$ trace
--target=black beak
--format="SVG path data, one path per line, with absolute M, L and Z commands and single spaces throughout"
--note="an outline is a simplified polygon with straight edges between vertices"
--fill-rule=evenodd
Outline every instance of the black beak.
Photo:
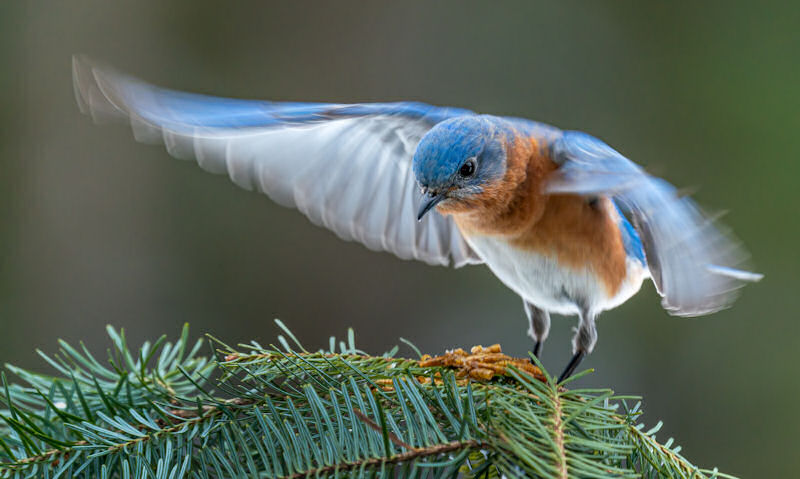
M 446 198 L 445 193 L 439 193 L 441 194 L 429 195 L 424 199 L 417 216 L 418 221 L 422 219 L 424 215 L 440 202 Z

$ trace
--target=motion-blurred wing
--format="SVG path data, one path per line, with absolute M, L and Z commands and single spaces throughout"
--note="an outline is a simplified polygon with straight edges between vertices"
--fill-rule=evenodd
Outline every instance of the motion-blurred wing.
M 649 270 L 659 292 L 663 297 L 663 305 L 672 315 L 695 316 L 711 313 L 728 306 L 735 297 L 735 291 L 745 281 L 756 281 L 762 276 L 737 269 L 746 256 L 735 240 L 721 227 L 705 216 L 689 198 L 679 196 L 674 187 L 662 180 L 648 175 L 639 167 L 598 139 L 579 132 L 566 132 L 552 144 L 553 158 L 561 167 L 548 184 L 548 191 L 554 193 L 574 193 L 584 195 L 607 195 L 612 197 L 631 213 L 636 229 L 641 237 Z
M 296 207 L 316 224 L 325 226 L 345 240 L 357 240 L 371 249 L 389 251 L 404 259 L 416 259 L 435 264 L 459 266 L 482 262 L 466 243 L 451 218 L 434 213 L 417 222 L 415 217 L 421 198 L 410 165 L 418 141 L 436 123 L 453 116 L 473 114 L 467 110 L 434 107 L 417 103 L 360 104 L 350 105 L 264 102 L 217 98 L 161 89 L 76 57 L 73 62 L 74 87 L 81 111 L 98 120 L 119 118 L 130 120 L 136 140 L 153 143 L 163 142 L 171 155 L 184 159 L 195 159 L 204 169 L 216 173 L 227 173 L 238 186 L 265 193 L 284 206 Z

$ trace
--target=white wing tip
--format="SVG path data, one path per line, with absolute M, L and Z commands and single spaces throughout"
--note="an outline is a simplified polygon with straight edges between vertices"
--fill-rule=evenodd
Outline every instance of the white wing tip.
M 708 272 L 747 282 L 758 282 L 765 276 L 762 274 L 745 271 L 733 268 L 715 265 L 708 265 L 706 268 Z
M 111 68 L 95 61 L 84 55 L 73 55 L 72 60 L 73 86 L 77 104 L 81 112 L 90 116 L 97 124 L 126 118 L 130 114 L 121 95 L 119 82 L 123 80 L 123 76 Z
M 85 98 L 85 94 L 82 90 L 82 86 L 86 84 L 85 76 L 86 70 L 86 66 L 85 57 L 82 55 L 73 55 L 72 60 L 73 85 L 75 97 L 81 113 L 88 114 L 89 110 L 88 104 Z

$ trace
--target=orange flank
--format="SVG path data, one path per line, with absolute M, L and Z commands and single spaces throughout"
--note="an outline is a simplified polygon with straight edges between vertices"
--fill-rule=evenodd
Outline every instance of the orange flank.
M 544 184 L 549 175 L 557 168 L 537 141 L 517 136 L 508 152 L 506 173 L 503 178 L 485 187 L 483 193 L 474 199 L 453 205 L 445 202 L 438 207 L 442 214 L 452 214 L 459 228 L 466 236 L 483 235 L 503 237 L 516 248 L 532 251 L 544 255 L 555 255 L 560 263 L 577 270 L 590 269 L 601 279 L 609 295 L 614 297 L 626 276 L 626 256 L 621 234 L 615 219 L 616 212 L 609 198 L 600 198 L 593 202 L 584 197 L 564 194 L 548 195 L 544 193 Z

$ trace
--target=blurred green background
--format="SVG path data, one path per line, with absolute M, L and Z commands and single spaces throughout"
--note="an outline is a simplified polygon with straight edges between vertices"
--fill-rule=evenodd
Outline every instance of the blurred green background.
M 501 342 L 507 352 L 523 356 L 530 346 L 520 301 L 482 266 L 451 270 L 402 261 L 340 240 L 290 211 L 185 162 L 173 160 L 160 148 L 136 144 L 124 126 L 97 127 L 79 114 L 72 96 L 70 56 L 85 52 L 148 80 L 174 88 L 237 97 L 336 102 L 415 100 L 535 119 L 596 134 L 642 165 L 680 186 L 700 187 L 695 197 L 711 210 L 731 210 L 725 220 L 746 244 L 765 280 L 746 289 L 734 308 L 700 320 L 670 318 L 649 282 L 633 300 L 601 317 L 597 350 L 584 365 L 598 371 L 581 382 L 645 396 L 646 422 L 666 421 L 660 437 L 675 436 L 690 460 L 746 477 L 795 477 L 800 466 L 798 447 L 800 377 L 795 366 L 800 325 L 795 302 L 798 294 L 798 179 L 800 175 L 800 6 L 787 9 L 747 2 L 687 3 L 623 2 L 422 2 L 416 3 L 338 2 L 3 2 L 0 14 L 0 361 L 46 370 L 34 350 L 56 351 L 56 339 L 83 340 L 98 353 L 107 348 L 103 325 L 123 326 L 135 342 L 177 331 L 188 320 L 197 335 L 208 331 L 227 341 L 274 341 L 273 317 L 281 317 L 309 346 L 320 347 L 353 325 L 362 348 L 382 352 L 403 336 L 431 353 L 448 347 Z M 558 373 L 568 359 L 572 319 L 557 317 L 544 353 L 545 364 Z

